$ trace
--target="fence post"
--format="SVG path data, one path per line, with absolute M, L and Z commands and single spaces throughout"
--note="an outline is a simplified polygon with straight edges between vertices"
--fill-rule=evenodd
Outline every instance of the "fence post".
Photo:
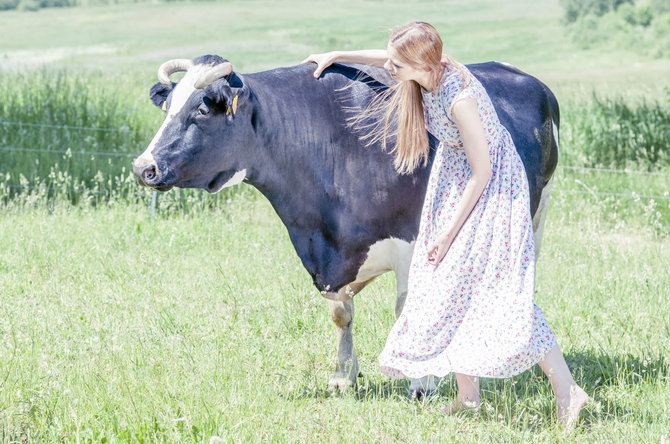
M 153 191 L 152 192 L 151 206 L 150 213 L 150 219 L 152 222 L 154 217 L 156 204 L 157 196 L 157 191 L 155 190 Z

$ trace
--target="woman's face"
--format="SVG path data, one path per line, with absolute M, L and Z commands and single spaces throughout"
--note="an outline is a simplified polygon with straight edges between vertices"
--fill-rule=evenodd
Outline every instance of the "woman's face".
M 400 61 L 395 50 L 390 45 L 387 49 L 388 59 L 385 64 L 384 67 L 390 74 L 394 80 L 399 81 L 416 80 L 424 76 L 426 72 L 422 70 L 418 70 L 406 63 Z

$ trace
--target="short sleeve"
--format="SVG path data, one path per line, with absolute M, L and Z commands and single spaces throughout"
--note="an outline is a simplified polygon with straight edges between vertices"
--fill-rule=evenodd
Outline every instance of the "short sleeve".
M 445 80 L 446 85 L 443 85 L 441 97 L 443 107 L 446 111 L 448 118 L 453 121 L 452 116 L 452 111 L 454 104 L 461 100 L 468 98 L 472 98 L 478 101 L 478 96 L 473 79 L 469 79 L 467 86 L 463 87 L 463 75 L 459 70 L 454 70 L 454 72 L 448 75 Z

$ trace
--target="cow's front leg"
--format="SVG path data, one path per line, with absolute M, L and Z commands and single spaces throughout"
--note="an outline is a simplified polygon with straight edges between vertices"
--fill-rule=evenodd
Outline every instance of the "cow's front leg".
M 396 319 L 401 315 L 407 294 L 408 288 L 408 278 L 411 259 L 413 248 L 408 248 L 404 255 L 397 263 L 399 265 L 395 268 L 397 295 L 395 309 Z M 408 396 L 411 399 L 420 399 L 437 395 L 437 389 L 434 376 L 430 375 L 417 379 L 411 379 Z
M 335 324 L 337 334 L 338 362 L 334 373 L 329 382 L 328 386 L 329 390 L 345 390 L 355 385 L 359 370 L 357 359 L 353 346 L 353 336 L 352 332 L 354 315 L 354 304 L 353 299 L 345 301 L 328 301 L 329 307 L 329 313 Z

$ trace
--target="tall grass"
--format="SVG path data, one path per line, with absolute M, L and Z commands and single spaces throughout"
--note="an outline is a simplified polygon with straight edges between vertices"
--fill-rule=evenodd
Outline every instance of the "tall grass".
M 124 91 L 114 90 L 105 85 L 105 79 L 95 75 L 83 76 L 66 72 L 42 69 L 34 71 L 14 74 L 2 74 L 0 78 L 0 172 L 22 173 L 30 181 L 48 176 L 53 168 L 89 183 L 99 173 L 108 176 L 118 175 L 129 166 L 133 155 L 137 155 L 150 139 L 154 119 L 148 118 Z
M 103 75 L 81 74 L 43 69 L 30 72 L 0 75 L 0 200 L 6 205 L 20 206 L 44 204 L 49 200 L 66 199 L 73 203 L 97 204 L 117 200 L 137 201 L 147 199 L 148 190 L 138 187 L 131 170 L 133 158 L 143 152 L 159 125 L 163 114 L 149 103 L 145 85 L 126 85 L 122 89 L 120 81 Z M 227 191 L 211 196 L 196 191 L 178 190 L 161 196 L 159 202 L 164 211 L 179 208 L 187 211 L 200 209 L 231 198 L 239 191 Z
M 128 196 L 132 193 L 129 179 L 132 158 L 142 152 L 160 124 L 162 113 L 151 105 L 146 95 L 147 85 L 140 83 L 121 86 L 119 80 L 103 75 L 79 74 L 62 70 L 43 70 L 28 73 L 2 74 L 0 80 L 0 186 L 4 186 L 5 199 L 20 189 L 39 190 L 53 196 L 55 189 L 65 189 L 74 202 L 84 189 L 93 196 Z M 560 164 L 576 166 L 593 166 L 650 170 L 667 169 L 670 165 L 670 105 L 664 98 L 633 103 L 620 98 L 604 98 L 593 96 L 562 104 L 561 151 Z M 227 199 L 236 192 L 225 192 Z
M 589 100 L 582 99 L 566 104 L 562 108 L 561 147 L 561 163 L 572 165 L 623 168 L 630 168 L 651 171 L 670 167 L 670 101 L 666 98 L 644 100 L 637 103 L 631 103 L 621 98 L 599 97 L 594 93 Z
M 559 168 L 554 175 L 554 183 L 552 191 L 552 205 L 557 200 L 564 203 L 560 206 L 570 211 L 570 216 L 584 214 L 598 214 L 599 229 L 608 230 L 634 229 L 641 233 L 645 233 L 657 237 L 665 237 L 670 235 L 670 172 L 656 175 L 638 174 L 621 174 L 598 171 L 586 171 L 579 169 Z

